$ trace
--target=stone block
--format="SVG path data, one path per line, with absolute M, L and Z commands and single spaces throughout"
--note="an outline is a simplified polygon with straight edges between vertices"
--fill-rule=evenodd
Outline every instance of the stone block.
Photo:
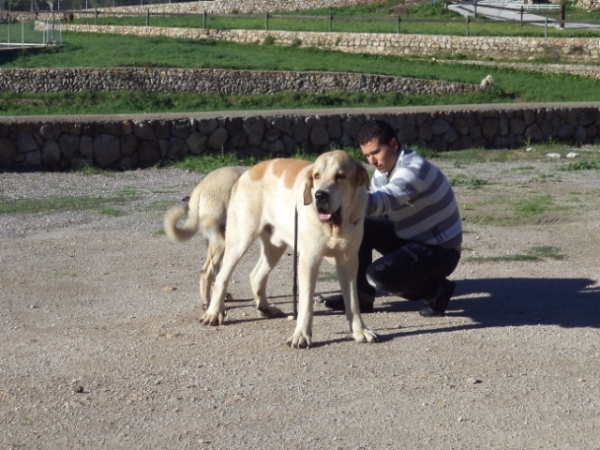
M 93 160 L 93 138 L 89 136 L 82 136 L 79 143 L 79 152 L 83 157 L 88 159 Z
M 133 130 L 136 137 L 141 140 L 152 140 L 156 138 L 154 129 L 152 125 L 146 121 L 135 121 L 133 124 Z
M 138 157 L 138 161 L 141 167 L 149 167 L 157 164 L 160 162 L 161 156 L 157 141 L 144 140 L 144 141 L 139 142 L 137 150 Z
M 65 133 L 61 135 L 58 141 L 58 145 L 59 145 L 62 156 L 66 158 L 71 158 L 78 150 L 80 143 L 80 139 L 77 135 Z
M 20 131 L 18 135 L 17 147 L 18 153 L 28 153 L 33 151 L 38 150 L 38 145 L 33 136 L 33 132 L 24 131 Z
M 9 166 L 12 164 L 17 152 L 16 151 L 13 145 L 9 139 L 5 137 L 0 137 L 0 166 Z
M 207 140 L 205 136 L 198 132 L 194 132 L 187 138 L 186 142 L 188 146 L 191 155 L 199 155 L 203 153 L 206 147 L 206 140 Z
M 207 147 L 214 150 L 221 150 L 225 145 L 227 141 L 228 135 L 228 131 L 224 128 L 217 128 L 210 136 L 207 142 Z
M 60 160 L 61 152 L 59 145 L 56 141 L 46 141 L 42 147 L 41 156 L 41 160 L 43 165 L 48 166 L 52 166 L 56 164 Z
M 122 134 L 119 138 L 120 143 L 121 155 L 126 156 L 131 156 L 135 153 L 138 143 L 137 137 L 133 134 Z
M 94 161 L 97 163 L 99 167 L 104 168 L 115 162 L 121 157 L 119 140 L 116 136 L 107 134 L 101 134 L 94 139 L 93 144 L 93 153 Z

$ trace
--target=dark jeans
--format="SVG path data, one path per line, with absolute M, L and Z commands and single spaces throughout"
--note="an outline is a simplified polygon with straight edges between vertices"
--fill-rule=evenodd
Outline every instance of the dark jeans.
M 409 300 L 426 300 L 435 297 L 441 284 L 456 268 L 460 259 L 460 253 L 456 250 L 402 239 L 397 237 L 394 231 L 392 222 L 387 219 L 368 217 L 365 221 L 363 238 L 359 252 L 359 265 L 357 282 L 359 293 L 374 295 L 376 288 L 383 291 L 397 295 Z M 372 263 L 374 250 L 384 255 Z

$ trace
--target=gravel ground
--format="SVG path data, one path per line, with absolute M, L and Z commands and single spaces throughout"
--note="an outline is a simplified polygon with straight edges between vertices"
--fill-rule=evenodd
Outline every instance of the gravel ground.
M 0 443 L 1 449 L 399 449 L 600 449 L 600 273 L 600 177 L 597 171 L 557 172 L 555 160 L 533 162 L 460 165 L 444 162 L 438 163 L 449 176 L 488 182 L 477 188 L 470 182 L 456 188 L 465 222 L 465 253 L 453 277 L 458 287 L 445 318 L 421 318 L 418 313 L 420 305 L 389 296 L 378 298 L 376 312 L 363 318 L 382 338 L 374 345 L 354 343 L 342 315 L 328 311 L 317 302 L 312 349 L 295 351 L 284 344 L 294 329 L 290 319 L 263 320 L 252 306 L 247 278 L 257 256 L 254 246 L 234 274 L 226 326 L 206 328 L 199 324 L 197 276 L 206 250 L 200 237 L 183 244 L 171 243 L 161 231 L 163 213 L 191 191 L 201 175 L 172 168 L 97 175 L 54 173 L 0 173 L 0 205 L 10 205 L 9 198 L 43 211 L 25 214 L 5 211 L 0 216 Z M 287 253 L 270 278 L 270 295 L 274 304 L 291 313 L 292 256 Z M 516 207 L 541 196 L 551 200 L 551 207 L 528 223 L 509 224 Z M 325 263 L 317 290 L 320 297 L 337 290 L 332 268 Z

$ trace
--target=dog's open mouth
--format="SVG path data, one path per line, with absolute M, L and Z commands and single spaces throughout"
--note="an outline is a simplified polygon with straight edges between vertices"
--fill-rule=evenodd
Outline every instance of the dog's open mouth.
M 322 222 L 336 224 L 341 224 L 341 206 L 337 211 L 332 213 L 321 207 L 317 209 L 319 220 Z

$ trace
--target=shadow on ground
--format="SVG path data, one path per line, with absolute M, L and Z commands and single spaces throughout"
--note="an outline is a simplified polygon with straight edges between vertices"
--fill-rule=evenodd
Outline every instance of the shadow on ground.
M 479 279 L 458 281 L 455 293 L 445 314 L 450 317 L 464 316 L 472 319 L 474 323 L 463 326 L 430 330 L 418 330 L 387 335 L 386 339 L 412 334 L 445 332 L 449 330 L 534 325 L 556 325 L 566 328 L 582 328 L 587 327 L 600 328 L 600 288 L 594 280 L 583 278 L 556 278 L 544 279 L 522 278 L 499 278 L 495 279 Z M 396 301 L 384 297 L 377 311 L 399 312 L 418 311 L 422 306 L 420 302 Z

